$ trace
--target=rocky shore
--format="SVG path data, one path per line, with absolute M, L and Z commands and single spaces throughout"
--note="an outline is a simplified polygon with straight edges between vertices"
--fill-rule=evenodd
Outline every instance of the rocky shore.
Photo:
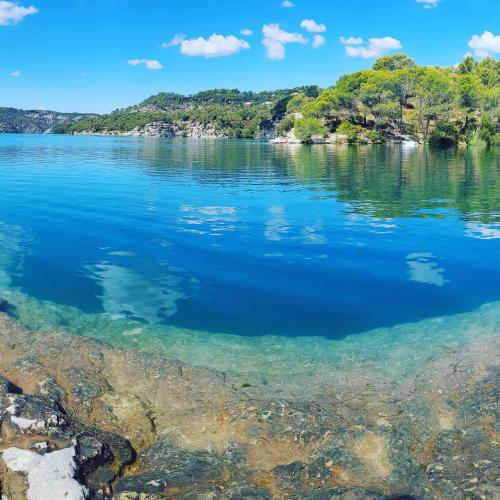
M 93 340 L 61 333 L 32 333 L 22 330 L 10 317 L 0 314 L 0 497 L 7 499 L 81 499 L 85 498 L 142 499 L 178 498 L 183 499 L 431 499 L 435 498 L 492 499 L 500 496 L 500 471 L 498 447 L 500 427 L 497 415 L 499 395 L 498 339 L 468 344 L 429 361 L 422 369 L 395 383 L 373 372 L 356 370 L 329 373 L 320 397 L 298 397 L 286 399 L 282 387 L 186 364 L 150 354 L 110 348 Z

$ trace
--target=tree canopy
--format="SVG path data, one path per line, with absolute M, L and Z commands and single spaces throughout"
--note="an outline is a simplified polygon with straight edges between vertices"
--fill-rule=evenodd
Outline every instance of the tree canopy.
M 345 121 L 362 127 L 367 133 L 358 133 L 357 137 L 366 139 L 372 131 L 389 137 L 408 136 L 427 142 L 431 133 L 438 123 L 450 123 L 457 127 L 458 134 L 452 134 L 452 142 L 463 140 L 469 142 L 478 135 L 478 129 L 482 114 L 487 112 L 493 125 L 487 129 L 496 137 L 499 132 L 500 106 L 500 62 L 488 57 L 478 62 L 468 56 L 455 68 L 445 68 L 429 66 L 420 67 L 410 58 L 402 53 L 379 58 L 370 69 L 342 76 L 334 86 L 325 90 L 315 99 L 305 103 L 302 109 L 303 116 L 320 120 L 332 133 Z

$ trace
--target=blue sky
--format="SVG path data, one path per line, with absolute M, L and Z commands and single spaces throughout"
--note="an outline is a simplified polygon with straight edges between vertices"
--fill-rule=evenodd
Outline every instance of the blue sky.
M 485 54 L 500 57 L 500 1 L 491 0 L 293 0 L 292 4 L 276 0 L 0 0 L 0 105 L 32 109 L 40 108 L 68 111 L 105 112 L 136 103 L 150 95 L 162 91 L 190 93 L 209 88 L 223 87 L 256 90 L 279 88 L 308 84 L 331 86 L 340 75 L 370 66 L 377 55 L 399 51 L 407 52 L 420 64 L 453 65 L 469 51 L 482 58 Z

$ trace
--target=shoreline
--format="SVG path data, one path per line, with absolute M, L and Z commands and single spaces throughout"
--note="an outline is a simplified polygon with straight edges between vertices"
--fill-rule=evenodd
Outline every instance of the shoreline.
M 382 142 L 372 142 L 368 141 L 352 143 L 349 141 L 347 136 L 340 134 L 330 134 L 327 138 L 320 137 L 314 138 L 310 141 L 302 141 L 293 137 L 279 137 L 274 134 L 269 136 L 264 137 L 243 139 L 209 133 L 209 134 L 198 133 L 198 129 L 195 129 L 195 133 L 166 135 L 156 134 L 134 129 L 129 131 L 116 131 L 116 130 L 96 132 L 91 131 L 75 132 L 64 134 L 52 134 L 56 135 L 84 136 L 97 137 L 123 137 L 165 139 L 215 140 L 243 140 L 255 142 L 262 142 L 270 144 L 279 145 L 287 144 L 292 145 L 356 145 L 360 146 L 369 145 L 402 145 L 408 147 L 417 147 L 426 144 L 407 137 L 391 138 L 387 138 Z
M 498 437 L 496 414 L 500 340 L 493 338 L 456 347 L 430 360 L 415 373 L 396 381 L 382 375 L 356 369 L 329 370 L 322 393 L 312 398 L 285 398 L 278 383 L 261 384 L 216 370 L 193 366 L 155 354 L 113 348 L 91 339 L 54 332 L 31 333 L 21 329 L 14 320 L 0 314 L 0 374 L 10 382 L 0 384 L 2 450 L 15 448 L 32 451 L 35 444 L 45 448 L 45 457 L 74 446 L 76 463 L 74 481 L 96 494 L 93 498 L 245 498 L 324 498 L 392 498 L 403 495 L 419 498 L 494 496 L 498 471 L 494 461 Z M 13 472 L 3 461 L 0 471 L 1 492 L 11 500 L 28 488 L 22 474 Z

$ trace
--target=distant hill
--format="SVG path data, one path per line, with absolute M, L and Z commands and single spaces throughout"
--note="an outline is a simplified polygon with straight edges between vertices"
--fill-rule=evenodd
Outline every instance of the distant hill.
M 39 110 L 23 110 L 12 108 L 0 107 L 0 133 L 32 133 L 39 134 L 52 133 L 57 126 L 72 124 L 84 119 L 88 119 L 97 115 L 70 113 L 60 113 L 51 111 Z

